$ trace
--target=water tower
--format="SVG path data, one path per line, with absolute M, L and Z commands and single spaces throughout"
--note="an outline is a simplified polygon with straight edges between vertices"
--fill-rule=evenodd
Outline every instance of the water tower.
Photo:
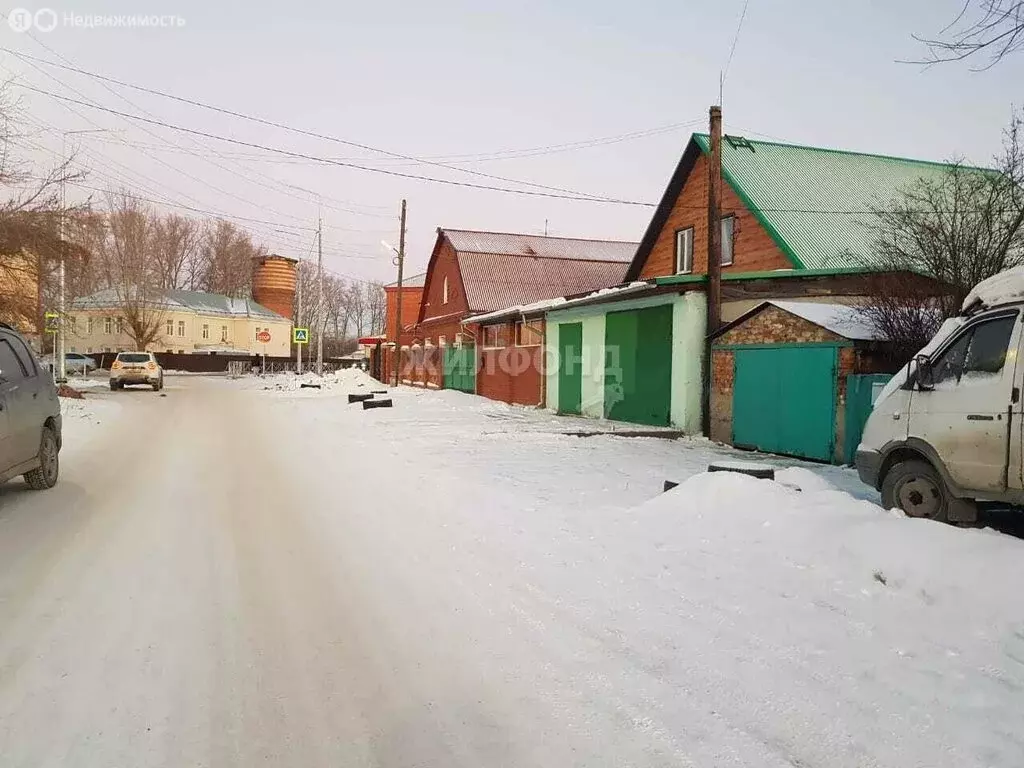
M 297 260 L 272 254 L 264 257 L 253 258 L 253 299 L 258 303 L 290 320 L 293 316 L 293 309 L 297 283 Z

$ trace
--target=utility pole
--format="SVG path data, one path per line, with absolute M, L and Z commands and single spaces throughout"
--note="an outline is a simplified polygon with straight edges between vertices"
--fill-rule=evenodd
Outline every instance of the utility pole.
M 66 183 L 66 146 L 68 132 L 64 132 L 62 139 L 60 199 L 59 224 L 59 287 L 57 348 L 54 353 L 57 357 L 56 376 L 57 383 L 66 383 L 65 327 L 66 321 L 66 254 L 65 235 Z M 42 274 L 38 276 L 41 283 Z
M 303 316 L 302 312 L 303 308 L 302 303 L 302 271 L 303 261 L 299 260 L 297 267 L 297 327 L 304 327 L 302 322 Z M 297 374 L 302 374 L 302 343 L 296 343 L 296 370 Z
M 709 115 L 709 137 L 710 143 L 708 159 L 707 262 L 707 305 L 706 328 L 702 401 L 702 431 L 706 437 L 710 437 L 712 336 L 721 325 L 721 258 L 722 254 L 721 211 L 721 148 L 722 122 L 721 105 L 710 106 Z
M 401 353 L 402 311 L 403 297 L 402 293 L 406 227 L 406 200 L 402 198 L 401 205 L 399 247 L 396 259 L 398 274 L 397 282 L 396 327 L 395 352 L 393 360 L 394 386 L 398 387 Z
M 323 262 L 322 239 L 322 217 L 318 215 L 317 242 L 318 240 L 318 271 L 317 280 L 318 302 L 317 325 L 317 361 L 316 366 L 318 375 L 323 375 L 323 354 L 322 333 L 325 326 L 324 319 L 325 315 L 323 281 Z

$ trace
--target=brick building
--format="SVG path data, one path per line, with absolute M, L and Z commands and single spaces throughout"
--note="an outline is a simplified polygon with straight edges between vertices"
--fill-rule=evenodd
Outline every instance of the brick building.
M 391 381 L 393 377 L 393 363 L 396 346 L 410 346 L 413 341 L 413 332 L 419 313 L 426 272 L 403 277 L 401 292 L 396 282 L 384 286 L 386 301 L 386 311 L 385 334 L 381 337 L 365 338 L 370 357 L 370 370 L 380 381 Z M 398 333 L 398 309 L 401 304 L 402 333 Z
M 855 308 L 841 304 L 773 300 L 764 302 L 723 327 L 715 336 L 712 350 L 711 439 L 743 447 L 839 463 L 851 461 L 868 410 L 848 407 L 848 385 L 860 378 L 892 373 L 898 366 L 888 354 L 888 345 Z
M 658 425 L 673 425 L 687 432 L 700 432 L 704 418 L 704 356 L 707 327 L 705 292 L 708 257 L 708 136 L 692 135 L 653 214 L 625 278 L 628 285 L 616 293 L 587 297 L 546 310 L 546 405 L 559 411 Z M 873 274 L 873 209 L 895 200 L 918 179 L 940 179 L 949 167 L 943 164 L 724 136 L 722 144 L 722 253 L 721 318 L 728 324 L 772 299 L 853 307 L 863 305 L 871 294 Z M 822 379 L 832 376 L 832 364 L 824 356 L 802 358 Z M 863 339 L 845 339 L 855 346 L 868 342 Z
M 543 325 L 509 318 L 494 318 L 492 313 L 516 309 L 539 301 L 588 292 L 620 283 L 637 247 L 637 243 L 448 229 L 439 228 L 428 266 L 413 341 L 403 359 L 404 381 L 440 387 L 445 381 L 458 381 L 457 387 L 510 402 L 536 405 L 542 403 Z M 481 326 L 479 316 L 490 315 L 493 321 Z

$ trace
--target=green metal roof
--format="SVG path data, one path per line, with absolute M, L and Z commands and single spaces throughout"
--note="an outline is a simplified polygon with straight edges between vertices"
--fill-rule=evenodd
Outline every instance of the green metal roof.
M 798 269 L 868 268 L 872 263 L 872 225 L 878 219 L 870 210 L 894 204 L 903 192 L 922 179 L 939 180 L 948 168 L 947 164 L 754 140 L 726 136 L 722 142 L 723 176 Z M 694 134 L 693 139 L 706 154 L 709 149 L 708 134 Z

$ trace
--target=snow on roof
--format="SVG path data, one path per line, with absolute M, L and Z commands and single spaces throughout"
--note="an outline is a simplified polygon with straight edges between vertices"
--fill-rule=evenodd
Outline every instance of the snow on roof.
M 884 338 L 865 315 L 860 308 L 836 303 L 825 303 L 772 300 L 764 303 L 773 305 L 785 311 L 800 317 L 843 337 L 852 340 L 878 340 Z
M 287 321 L 287 319 L 251 299 L 204 292 L 177 290 L 167 290 L 153 303 L 163 310 L 186 309 L 201 314 L 212 315 L 257 317 Z M 75 300 L 72 307 L 77 310 L 98 309 L 115 309 L 123 304 L 115 289 L 104 289 L 95 293 Z
M 426 272 L 422 272 L 411 276 L 403 276 L 402 286 L 403 290 L 406 288 L 422 288 L 425 284 Z M 397 281 L 386 284 L 385 288 L 397 288 Z
M 650 283 L 643 281 L 635 281 L 631 283 L 604 288 L 573 298 L 560 297 L 536 302 L 524 305 L 519 305 L 496 311 L 467 317 L 462 321 L 463 325 L 467 324 L 487 322 L 521 315 L 545 313 L 549 311 L 555 311 L 591 302 L 597 299 L 622 293 L 633 292 L 640 289 L 655 287 Z
M 999 273 L 982 281 L 971 290 L 963 302 L 962 311 L 966 313 L 972 310 L 992 307 L 1011 302 L 1024 300 L 1024 266 L 1016 266 Z
M 596 261 L 612 261 L 627 264 L 632 260 L 638 246 L 636 242 L 597 240 L 510 233 L 497 233 L 443 228 L 443 233 L 458 252 L 484 253 L 514 256 L 534 256 L 542 258 Z

